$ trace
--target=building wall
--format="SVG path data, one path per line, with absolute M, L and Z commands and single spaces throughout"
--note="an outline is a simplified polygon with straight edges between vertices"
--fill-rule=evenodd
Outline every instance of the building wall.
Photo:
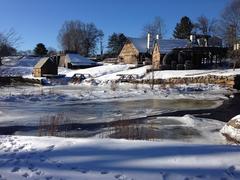
M 136 49 L 132 43 L 129 42 L 125 44 L 122 50 L 119 55 L 119 59 L 121 63 L 122 62 L 126 64 L 138 64 L 139 54 L 138 50 Z
M 41 77 L 42 76 L 41 72 L 41 68 L 34 68 L 33 73 L 34 77 Z
M 159 69 L 160 68 L 160 64 L 161 56 L 159 46 L 156 44 L 155 44 L 152 56 L 152 65 L 153 69 Z
M 59 61 L 59 65 L 57 66 L 62 67 L 67 67 L 68 65 L 67 61 L 66 60 L 66 56 L 64 55 L 60 55 Z
M 33 71 L 34 77 L 41 77 L 44 75 L 42 74 L 46 74 L 57 75 L 58 73 L 58 68 L 57 64 L 54 63 L 49 60 L 45 62 L 41 67 L 36 68 L 35 67 Z
M 57 65 L 49 60 L 42 66 L 41 71 L 42 69 L 42 74 L 46 74 L 57 75 L 58 73 L 58 69 Z

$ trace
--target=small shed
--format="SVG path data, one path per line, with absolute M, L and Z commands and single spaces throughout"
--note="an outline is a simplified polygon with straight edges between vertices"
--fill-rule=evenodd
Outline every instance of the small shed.
M 96 62 L 91 60 L 76 53 L 68 53 L 70 54 L 66 54 L 65 59 L 65 67 L 72 69 L 78 69 L 94 67 L 98 65 Z
M 138 65 L 141 64 L 145 64 L 150 60 L 151 62 L 151 55 L 147 45 L 148 43 L 148 39 L 146 38 L 134 38 L 128 37 L 126 42 L 123 47 L 118 57 L 119 61 L 119 62 L 127 64 L 134 64 Z
M 47 75 L 58 75 L 58 68 L 57 64 L 53 59 L 48 57 L 44 57 L 43 59 L 42 57 L 34 67 L 33 72 L 34 77 L 43 77 Z

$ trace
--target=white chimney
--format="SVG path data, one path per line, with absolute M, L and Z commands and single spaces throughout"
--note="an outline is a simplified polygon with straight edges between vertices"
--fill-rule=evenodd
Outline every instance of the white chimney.
M 195 35 L 190 35 L 190 41 L 194 43 L 195 43 Z
M 208 47 L 208 42 L 206 38 L 204 39 L 205 45 L 205 47 Z
M 156 35 L 156 40 L 159 40 L 159 34 Z
M 149 32 L 147 35 L 147 48 L 149 51 L 150 47 L 150 40 L 151 36 Z
M 197 42 L 199 46 L 202 46 L 201 41 L 200 39 L 197 39 Z

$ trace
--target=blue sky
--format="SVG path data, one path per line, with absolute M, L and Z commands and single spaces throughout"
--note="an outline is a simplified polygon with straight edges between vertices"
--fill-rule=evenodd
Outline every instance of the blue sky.
M 52 47 L 59 49 L 57 38 L 58 32 L 65 20 L 80 20 L 84 22 L 94 22 L 99 29 L 102 29 L 105 35 L 105 46 L 109 35 L 114 32 L 122 32 L 128 36 L 137 37 L 141 35 L 144 24 L 152 21 L 155 16 L 160 16 L 165 22 L 167 29 L 166 39 L 172 37 L 172 32 L 176 24 L 182 16 L 189 16 L 194 21 L 199 15 L 204 15 L 210 18 L 218 18 L 222 10 L 229 0 L 37 0 L 1 0 L 0 5 L 0 32 L 13 28 L 22 38 L 22 42 L 18 49 L 22 50 L 33 49 L 36 44 L 40 42 L 44 43 L 48 47 Z

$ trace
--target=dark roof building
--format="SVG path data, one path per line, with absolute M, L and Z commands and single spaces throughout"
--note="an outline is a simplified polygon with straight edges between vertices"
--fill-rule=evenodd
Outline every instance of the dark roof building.
M 122 62 L 128 64 L 144 64 L 144 62 L 149 61 L 149 57 L 151 62 L 151 58 L 153 51 L 155 45 L 158 45 L 160 50 L 161 54 L 162 55 L 166 54 L 172 51 L 173 49 L 186 47 L 190 44 L 190 40 L 174 39 L 164 39 L 156 40 L 156 42 L 155 43 L 148 42 L 148 38 L 134 38 L 128 37 L 128 39 L 119 55 L 120 62 Z
M 58 68 L 57 63 L 50 58 L 48 57 L 44 57 L 43 59 L 42 57 L 34 67 L 33 72 L 34 77 L 43 77 L 49 75 L 58 75 Z
M 96 62 L 91 60 L 76 53 L 68 53 L 64 55 L 62 55 L 60 56 L 59 65 L 60 67 L 64 67 L 72 69 L 77 69 L 93 67 L 99 65 Z

